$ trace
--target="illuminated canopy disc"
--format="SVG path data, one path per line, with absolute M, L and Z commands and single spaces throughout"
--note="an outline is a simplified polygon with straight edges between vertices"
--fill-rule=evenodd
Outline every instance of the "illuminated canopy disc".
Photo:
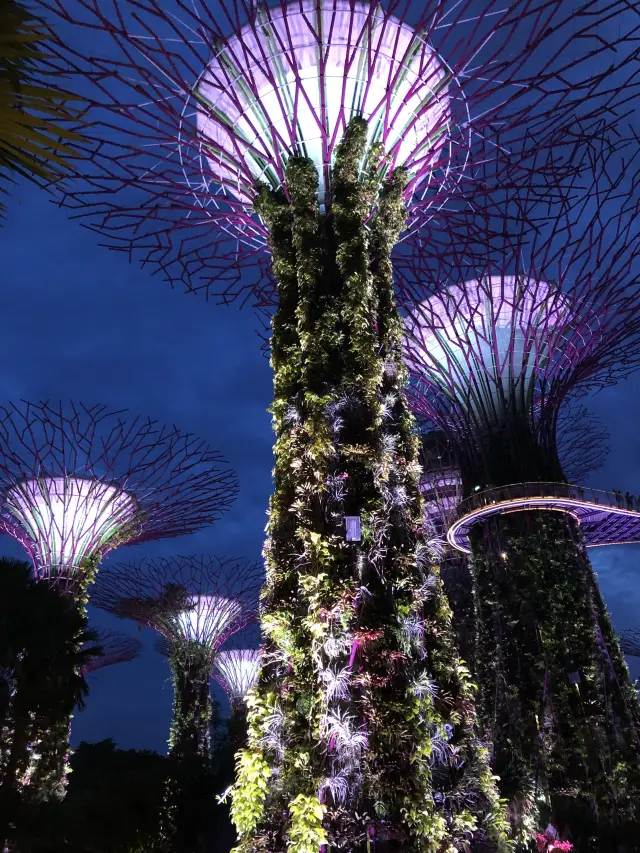
M 406 354 L 410 370 L 456 402 L 464 404 L 482 421 L 495 422 L 507 405 L 526 413 L 535 394 L 537 380 L 543 373 L 548 379 L 556 366 L 561 368 L 579 343 L 571 329 L 569 300 L 555 286 L 524 277 L 496 275 L 448 288 L 420 304 L 407 320 Z
M 242 604 L 237 600 L 216 595 L 197 594 L 188 596 L 189 607 L 176 615 L 175 620 L 181 634 L 186 640 L 204 645 L 213 649 L 227 634 L 229 629 L 236 621 L 242 612 Z
M 260 652 L 256 649 L 232 649 L 219 652 L 215 661 L 215 673 L 223 685 L 231 701 L 241 701 L 256 682 L 259 674 L 260 666 Z
M 411 27 L 384 13 L 380 5 L 342 0 L 305 0 L 270 9 L 260 6 L 256 13 L 259 26 L 249 25 L 219 49 L 193 91 L 198 105 L 197 121 L 214 179 L 242 201 L 253 198 L 258 180 L 276 188 L 283 183 L 285 161 L 292 153 L 312 158 L 320 174 L 319 201 L 324 202 L 332 156 L 350 118 L 358 114 L 369 122 L 369 143 L 381 143 L 389 158 L 389 167 L 406 166 L 412 173 L 428 171 L 436 164 L 446 140 L 451 109 L 447 89 L 450 73 L 428 44 Z
M 24 480 L 9 488 L 5 495 L 5 509 L 26 536 L 19 537 L 30 552 L 37 576 L 43 578 L 70 577 L 76 574 L 86 558 L 97 554 L 102 556 L 115 545 L 118 535 L 134 517 L 138 507 L 136 499 L 119 488 L 97 480 L 74 477 L 42 477 L 37 479 Z

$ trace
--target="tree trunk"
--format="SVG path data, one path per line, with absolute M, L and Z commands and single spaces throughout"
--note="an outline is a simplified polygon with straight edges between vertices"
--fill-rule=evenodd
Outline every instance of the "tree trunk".
M 486 736 L 494 742 L 493 769 L 499 775 L 501 792 L 509 801 L 513 825 L 519 830 L 544 827 L 549 818 L 557 828 L 569 832 L 576 851 L 615 851 L 619 842 L 633 845 L 628 850 L 637 850 L 640 794 L 640 708 L 575 521 L 565 514 L 524 512 L 499 516 L 473 529 L 471 538 L 478 619 L 477 668 L 480 691 L 479 712 Z M 536 814 L 541 802 L 543 815 Z

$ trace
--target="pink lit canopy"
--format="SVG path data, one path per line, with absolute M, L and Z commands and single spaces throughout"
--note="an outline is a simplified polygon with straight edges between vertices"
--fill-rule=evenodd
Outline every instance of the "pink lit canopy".
M 228 41 L 215 54 L 193 92 L 198 105 L 197 120 L 212 174 L 240 200 L 253 197 L 257 180 L 278 188 L 283 181 L 285 160 L 292 153 L 307 156 L 314 161 L 320 175 L 320 202 L 324 199 L 333 151 L 351 117 L 358 114 L 369 121 L 369 143 L 380 143 L 389 157 L 389 166 L 404 166 L 424 174 L 437 159 L 447 138 L 449 117 L 448 80 L 451 75 L 421 34 L 372 3 L 343 0 L 304 0 L 267 9 L 261 5 L 256 9 L 256 19 Z

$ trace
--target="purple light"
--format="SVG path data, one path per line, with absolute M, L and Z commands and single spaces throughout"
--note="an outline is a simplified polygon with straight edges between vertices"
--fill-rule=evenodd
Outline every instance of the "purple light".
M 525 408 L 534 396 L 536 381 L 541 371 L 553 372 L 553 362 L 558 362 L 558 367 L 564 366 L 567 353 L 575 344 L 571 339 L 571 313 L 569 300 L 557 289 L 542 281 L 510 275 L 492 275 L 480 280 L 467 281 L 463 286 L 450 286 L 411 309 L 406 324 L 406 359 L 410 370 L 457 402 L 464 401 L 480 416 L 499 419 L 505 406 L 515 400 Z
M 224 688 L 231 702 L 241 702 L 257 681 L 260 669 L 260 652 L 255 649 L 231 649 L 218 652 L 214 662 L 214 674 Z
M 309 155 L 320 169 L 321 196 L 326 193 L 332 156 L 350 117 L 359 113 L 369 120 L 370 140 L 381 142 L 383 172 L 401 164 L 409 169 L 407 245 L 431 254 L 451 215 L 485 205 L 485 169 L 509 183 L 516 177 L 535 175 L 546 192 L 558 170 L 558 148 L 567 145 L 567 122 L 574 126 L 577 107 L 586 126 L 595 118 L 628 96 L 611 68 L 611 57 L 629 35 L 624 25 L 614 38 L 610 21 L 628 12 L 627 2 L 616 0 L 602 12 L 593 0 L 580 0 L 570 17 L 563 13 L 567 0 L 491 0 L 478 4 L 431 0 L 419 4 L 390 0 L 271 0 L 265 3 L 187 0 L 75 0 L 72 10 L 66 0 L 40 0 L 40 5 L 65 38 L 50 44 L 51 73 L 65 73 L 65 86 L 88 102 L 88 140 L 82 151 L 83 180 L 63 187 L 64 203 L 77 210 L 118 249 L 140 255 L 148 265 L 161 268 L 166 278 L 228 301 L 256 297 L 261 308 L 272 308 L 278 301 L 270 266 L 267 228 L 251 210 L 257 182 L 280 187 L 289 155 Z M 532 165 L 530 141 L 536 136 L 536 150 L 550 155 Z M 604 45 L 599 33 L 606 22 L 609 38 Z M 84 50 L 88 36 L 93 44 L 91 57 Z
M 390 157 L 389 166 L 404 165 L 425 172 L 436 162 L 446 141 L 450 119 L 447 83 L 450 74 L 428 43 L 408 25 L 389 15 L 377 4 L 339 0 L 306 0 L 272 7 L 258 5 L 254 20 L 222 46 L 193 90 L 197 104 L 197 124 L 213 180 L 225 186 L 237 199 L 252 200 L 258 180 L 276 188 L 282 185 L 287 157 L 293 152 L 305 155 L 314 161 L 320 175 L 319 200 L 324 204 L 328 171 L 335 147 L 351 117 L 359 114 L 369 121 L 369 143 L 381 143 Z
M 636 208 L 640 177 L 640 155 L 636 144 L 622 139 L 617 146 L 596 149 L 587 169 L 583 163 L 584 151 L 578 146 L 573 158 L 576 171 L 565 190 L 573 203 L 557 207 L 534 226 L 519 208 L 536 210 L 536 189 L 527 189 L 524 197 L 514 202 L 508 193 L 498 198 L 494 212 L 479 217 L 478 234 L 449 244 L 449 251 L 438 259 L 414 253 L 395 269 L 405 293 L 405 353 L 411 380 L 408 392 L 415 414 L 433 427 L 442 429 L 453 444 L 465 478 L 465 490 L 494 482 L 487 466 L 498 466 L 499 443 L 526 448 L 525 432 L 546 458 L 550 469 L 538 475 L 548 480 L 558 477 L 556 433 L 558 415 L 577 390 L 584 392 L 608 385 L 640 364 L 640 302 L 635 271 L 640 252 Z M 509 464 L 520 468 L 520 480 L 535 479 L 535 471 L 526 472 L 528 449 L 519 460 L 514 455 Z M 625 178 L 625 192 L 620 189 L 620 174 Z
M 345 516 L 346 534 L 346 541 L 361 541 L 361 516 Z
M 88 560 L 100 560 L 115 547 L 194 532 L 214 522 L 236 497 L 237 480 L 220 455 L 194 436 L 147 419 L 127 417 L 125 411 L 109 411 L 106 407 L 25 402 L 0 408 L 0 530 L 17 539 L 32 559 L 37 578 L 57 581 L 63 590 L 71 590 L 89 568 Z
M 567 513 L 578 521 L 585 545 L 589 547 L 636 542 L 640 542 L 640 510 L 627 506 L 615 494 L 563 483 L 530 482 L 496 487 L 481 491 L 464 500 L 458 507 L 458 517 L 448 530 L 447 537 L 450 544 L 459 551 L 470 553 L 469 534 L 473 526 L 493 516 L 509 513 L 542 510 Z
M 209 646 L 213 646 L 218 642 L 220 637 L 225 636 L 233 624 L 238 621 L 242 613 L 242 606 L 239 601 L 219 595 L 196 594 L 187 596 L 187 607 L 176 614 L 176 627 L 186 640 Z
M 103 554 L 108 551 L 111 543 L 136 515 L 138 508 L 135 498 L 118 488 L 96 480 L 67 477 L 44 478 L 19 482 L 5 493 L 5 508 L 15 523 L 23 529 L 31 543 L 30 553 L 33 559 L 36 575 L 47 578 L 51 573 L 58 575 L 78 570 L 85 559 L 97 553 Z
M 212 660 L 226 639 L 254 622 L 257 614 L 258 595 L 263 581 L 263 570 L 260 564 L 226 558 L 186 556 L 143 561 L 138 564 L 123 563 L 113 567 L 109 566 L 99 574 L 91 600 L 94 605 L 121 618 L 131 619 L 158 632 L 164 639 L 157 648 L 164 654 L 172 654 L 172 643 L 195 643 L 208 651 Z

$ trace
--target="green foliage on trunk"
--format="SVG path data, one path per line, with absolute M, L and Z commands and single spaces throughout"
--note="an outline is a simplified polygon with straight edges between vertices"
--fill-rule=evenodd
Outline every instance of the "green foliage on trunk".
M 69 722 L 74 707 L 82 705 L 88 688 L 81 672 L 91 653 L 80 650 L 83 643 L 94 638 L 86 629 L 86 618 L 78 610 L 73 599 L 61 595 L 46 582 L 35 582 L 31 564 L 2 558 L 0 567 L 0 838 L 7 838 L 14 831 L 25 800 L 36 801 L 61 798 L 64 794 L 69 747 Z
M 240 836 L 238 852 L 299 850 L 304 838 L 333 849 L 366 850 L 373 836 L 390 850 L 409 848 L 417 853 L 461 848 L 473 836 L 489 838 L 499 850 L 507 847 L 502 810 L 488 765 L 487 752 L 476 740 L 472 685 L 454 650 L 450 612 L 422 527 L 417 438 L 403 391 L 406 379 L 401 350 L 402 324 L 395 305 L 390 253 L 404 225 L 404 173 L 398 170 L 381 186 L 378 178 L 380 151 L 366 149 L 366 122 L 353 119 L 337 151 L 332 176 L 332 206 L 326 214 L 319 211 L 316 198 L 318 177 L 312 162 L 299 157 L 289 160 L 285 193 L 261 189 L 256 208 L 270 229 L 274 271 L 281 296 L 273 325 L 275 469 L 265 556 L 267 572 L 260 619 L 266 642 L 261 681 L 248 700 L 248 746 L 238 754 L 232 813 Z M 361 518 L 361 541 L 346 541 L 345 515 Z
M 559 829 L 570 832 L 576 851 L 598 853 L 618 850 L 617 844 L 626 842 L 628 851 L 639 849 L 637 828 L 640 822 L 640 707 L 575 522 L 568 517 L 551 513 L 517 513 L 498 518 L 472 532 L 472 542 L 478 618 L 477 673 L 481 688 L 479 709 L 487 737 L 495 742 L 493 768 L 500 777 L 501 794 L 509 800 L 513 824 L 524 836 L 543 827 L 549 818 Z
M 165 799 L 161 825 L 161 846 L 175 853 L 196 853 L 204 848 L 208 827 L 206 818 L 213 805 L 213 783 L 210 750 L 210 733 L 212 721 L 212 709 L 209 684 L 211 675 L 211 652 L 206 646 L 189 640 L 175 639 L 171 647 L 170 663 L 174 692 L 172 721 L 169 741 L 168 770 Z

